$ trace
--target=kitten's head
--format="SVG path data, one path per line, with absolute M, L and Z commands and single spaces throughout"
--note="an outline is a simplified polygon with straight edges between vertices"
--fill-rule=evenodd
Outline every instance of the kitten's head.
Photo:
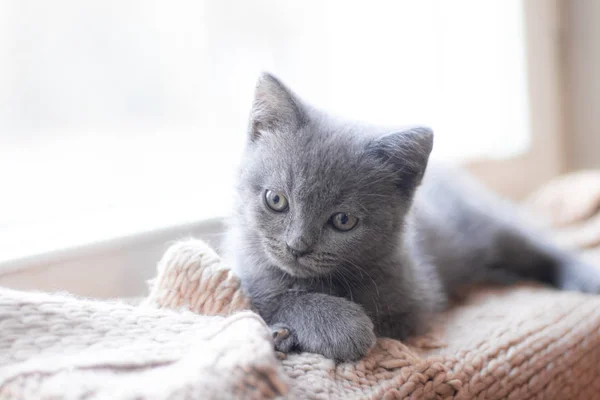
M 313 108 L 305 103 L 273 76 L 264 74 L 258 82 L 250 121 L 247 146 L 238 188 L 237 225 L 243 232 L 245 250 L 267 257 L 273 265 L 293 276 L 310 277 L 329 274 L 342 265 L 364 266 L 396 249 L 404 217 L 410 205 L 414 193 L 424 174 L 433 142 L 433 135 L 430 129 L 421 127 L 399 130 L 390 130 L 339 121 Z

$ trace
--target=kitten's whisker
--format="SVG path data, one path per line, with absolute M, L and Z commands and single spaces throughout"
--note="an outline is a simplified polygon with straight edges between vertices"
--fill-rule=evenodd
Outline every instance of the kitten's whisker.
M 343 282 L 345 285 L 349 295 L 351 301 L 354 301 L 352 290 L 350 285 L 347 280 L 343 274 L 342 274 L 338 276 L 341 278 L 342 278 Z M 343 272 L 343 270 L 340 270 L 340 272 Z
M 375 281 L 369 273 L 358 265 L 349 260 L 340 257 L 341 260 L 347 265 L 354 267 L 357 271 L 354 271 L 354 273 L 358 272 L 362 279 L 363 273 L 368 277 L 373 284 L 375 290 L 376 298 L 373 294 L 373 292 L 369 285 L 368 285 L 360 279 L 357 283 L 362 284 L 362 286 L 371 296 L 376 309 L 376 315 L 379 316 L 379 309 L 378 305 L 380 297 L 379 289 Z M 352 270 L 344 269 L 342 266 L 342 270 L 352 274 Z

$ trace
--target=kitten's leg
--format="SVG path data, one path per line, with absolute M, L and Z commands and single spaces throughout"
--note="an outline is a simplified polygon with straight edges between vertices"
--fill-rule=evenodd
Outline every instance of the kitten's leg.
M 549 284 L 561 289 L 581 291 L 591 293 L 600 293 L 600 267 L 587 263 L 576 255 L 560 248 L 549 241 L 544 239 L 543 234 L 527 230 L 522 227 L 515 226 L 499 233 L 497 239 L 497 245 L 500 251 L 497 262 L 491 265 L 492 269 L 504 268 L 520 277 L 536 280 Z
M 483 282 L 509 282 L 519 279 L 535 280 L 563 289 L 600 293 L 600 268 L 582 261 L 575 255 L 560 248 L 544 237 L 544 233 L 536 231 L 530 224 L 517 217 L 520 212 L 515 206 L 496 197 L 468 176 L 456 170 L 452 171 L 438 168 L 430 172 L 418 196 L 419 200 L 413 214 L 418 231 L 413 246 L 417 258 L 421 257 L 421 262 L 432 262 L 436 267 L 447 293 L 451 295 L 460 287 L 470 283 Z
M 446 243 L 439 242 L 434 246 L 437 250 L 436 264 L 447 293 L 452 295 L 455 290 L 465 284 L 485 282 L 512 283 L 518 280 L 529 280 L 538 281 L 561 289 L 595 293 L 600 293 L 600 268 L 583 261 L 576 255 L 560 248 L 544 237 L 544 233 L 536 231 L 518 223 L 495 219 L 493 215 L 474 214 L 463 219 L 475 218 L 478 222 L 466 226 L 464 230 L 457 229 L 451 239 L 445 238 Z M 439 251 L 441 247 L 448 246 L 448 242 L 452 247 Z
M 375 336 L 372 322 L 360 306 L 344 298 L 336 297 L 320 293 L 286 292 L 278 299 L 279 307 L 267 319 L 267 323 L 271 326 L 274 337 L 276 351 L 286 352 L 293 350 L 318 353 L 338 361 L 346 361 L 357 360 L 364 356 L 375 343 Z

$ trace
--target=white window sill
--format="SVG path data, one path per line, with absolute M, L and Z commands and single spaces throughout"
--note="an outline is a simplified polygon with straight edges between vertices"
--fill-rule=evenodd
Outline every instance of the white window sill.
M 154 209 L 135 209 L 100 213 L 75 219 L 42 223 L 0 232 L 0 241 L 6 245 L 0 255 L 0 286 L 26 290 L 65 291 L 88 297 L 133 297 L 145 295 L 146 281 L 156 274 L 156 264 L 166 249 L 173 241 L 188 237 L 202 238 L 217 248 L 223 231 L 223 219 L 214 215 L 205 215 L 200 211 L 192 214 L 182 209 L 161 213 Z
M 168 135 L 145 133 L 119 135 L 102 132 L 89 135 L 61 135 L 46 141 L 0 141 L 0 181 L 2 185 L 0 199 L 0 285 L 22 289 L 53 290 L 66 290 L 80 295 L 105 297 L 139 295 L 145 291 L 144 280 L 154 276 L 156 263 L 170 242 L 186 236 L 193 236 L 211 240 L 222 229 L 220 217 L 229 213 L 232 196 L 233 178 L 239 156 L 233 148 L 214 144 L 205 138 L 177 133 Z

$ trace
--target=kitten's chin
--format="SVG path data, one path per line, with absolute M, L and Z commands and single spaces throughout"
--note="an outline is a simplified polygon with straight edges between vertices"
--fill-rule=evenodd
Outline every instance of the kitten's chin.
M 289 275 L 296 278 L 307 278 L 314 277 L 314 273 L 313 275 L 310 271 L 305 271 L 299 268 L 291 267 L 288 266 L 282 263 L 277 263 L 276 265 L 280 270 Z
M 282 271 L 287 274 L 293 277 L 300 278 L 312 278 L 325 274 L 321 271 L 316 271 L 305 263 L 309 262 L 301 259 L 292 259 L 292 258 L 284 260 L 272 254 L 268 253 L 268 256 L 271 260 L 274 265 Z

